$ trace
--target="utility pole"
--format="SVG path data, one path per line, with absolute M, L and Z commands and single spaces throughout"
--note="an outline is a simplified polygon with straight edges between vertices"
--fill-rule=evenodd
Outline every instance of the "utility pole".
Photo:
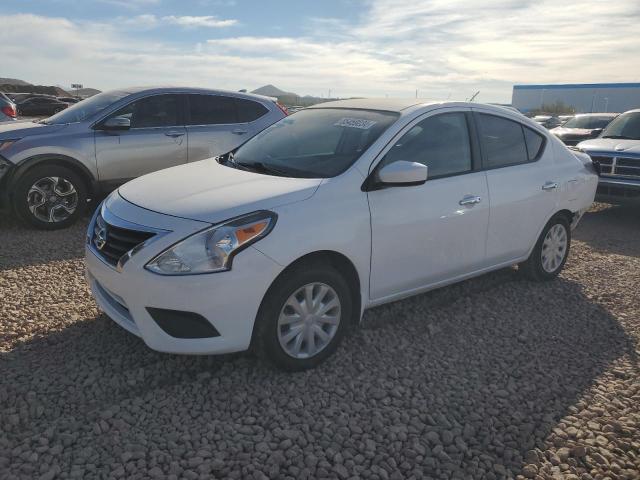
M 418 89 L 416 89 L 415 93 L 415 97 L 417 100 L 418 96 Z

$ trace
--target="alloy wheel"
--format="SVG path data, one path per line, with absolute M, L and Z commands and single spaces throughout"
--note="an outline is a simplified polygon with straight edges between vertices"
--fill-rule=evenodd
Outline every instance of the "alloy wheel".
M 34 217 L 41 221 L 49 223 L 56 223 L 61 222 L 69 218 L 76 210 L 78 206 L 78 194 L 73 184 L 68 180 L 62 177 L 45 177 L 38 180 L 31 186 L 27 194 L 27 201 L 28 209 Z
M 338 331 L 341 318 L 341 303 L 336 291 L 330 286 L 323 283 L 317 282 L 305 285 L 297 290 L 288 298 L 280 312 L 277 325 L 277 333 L 280 346 L 290 356 L 297 359 L 311 358 L 326 348 Z

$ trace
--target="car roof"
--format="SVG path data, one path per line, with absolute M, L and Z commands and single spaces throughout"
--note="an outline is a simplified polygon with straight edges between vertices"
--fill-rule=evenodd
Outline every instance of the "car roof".
M 272 98 L 265 96 L 256 94 L 220 89 L 213 89 L 192 87 L 176 86 L 136 86 L 112 90 L 111 93 L 120 92 L 128 95 L 144 93 L 188 93 L 213 94 L 228 95 L 236 97 L 259 99 L 265 101 L 274 102 Z
M 377 110 L 381 111 L 400 112 L 411 107 L 418 105 L 428 105 L 440 102 L 429 101 L 422 99 L 385 98 L 359 98 L 343 100 L 332 101 L 314 105 L 307 108 L 339 108 L 360 109 Z

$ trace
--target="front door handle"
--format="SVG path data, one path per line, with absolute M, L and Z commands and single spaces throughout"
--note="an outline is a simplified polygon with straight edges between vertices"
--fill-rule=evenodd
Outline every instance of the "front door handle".
M 481 196 L 469 195 L 464 196 L 459 202 L 459 205 L 464 206 L 472 206 L 481 202 Z
M 183 136 L 185 134 L 184 132 L 174 131 L 168 131 L 170 132 L 166 132 L 165 135 L 170 137 L 175 138 Z
M 247 131 L 249 130 L 236 129 L 231 132 L 234 134 L 239 135 L 243 135 L 249 132 Z
M 549 181 L 550 182 L 546 182 L 542 187 L 542 190 L 546 191 L 550 191 L 555 189 L 558 187 L 557 183 Z

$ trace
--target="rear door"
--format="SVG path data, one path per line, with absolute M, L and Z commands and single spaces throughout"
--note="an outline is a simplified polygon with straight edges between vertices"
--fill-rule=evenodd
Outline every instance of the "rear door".
M 267 108 L 259 102 L 230 96 L 211 94 L 188 94 L 187 98 L 188 112 L 187 122 L 188 140 L 188 154 L 189 162 L 197 161 L 226 153 L 236 148 L 268 125 L 261 125 L 262 120 L 268 112 Z
M 187 159 L 187 150 L 186 131 L 183 120 L 183 96 L 175 94 L 161 94 L 147 97 L 134 101 L 106 118 L 121 116 L 130 119 L 131 129 L 123 131 L 103 131 L 97 124 L 95 134 L 95 140 L 97 167 L 100 181 L 118 184 L 130 179 L 158 170 L 186 163 Z
M 546 137 L 533 129 L 514 120 L 477 109 L 474 115 L 480 139 L 483 167 L 486 171 L 489 190 L 491 212 L 487 240 L 487 261 L 493 265 L 521 258 L 526 255 L 536 241 L 540 231 L 549 217 L 555 212 L 558 200 L 557 193 L 560 182 L 559 173 L 554 161 L 553 148 L 547 144 Z

